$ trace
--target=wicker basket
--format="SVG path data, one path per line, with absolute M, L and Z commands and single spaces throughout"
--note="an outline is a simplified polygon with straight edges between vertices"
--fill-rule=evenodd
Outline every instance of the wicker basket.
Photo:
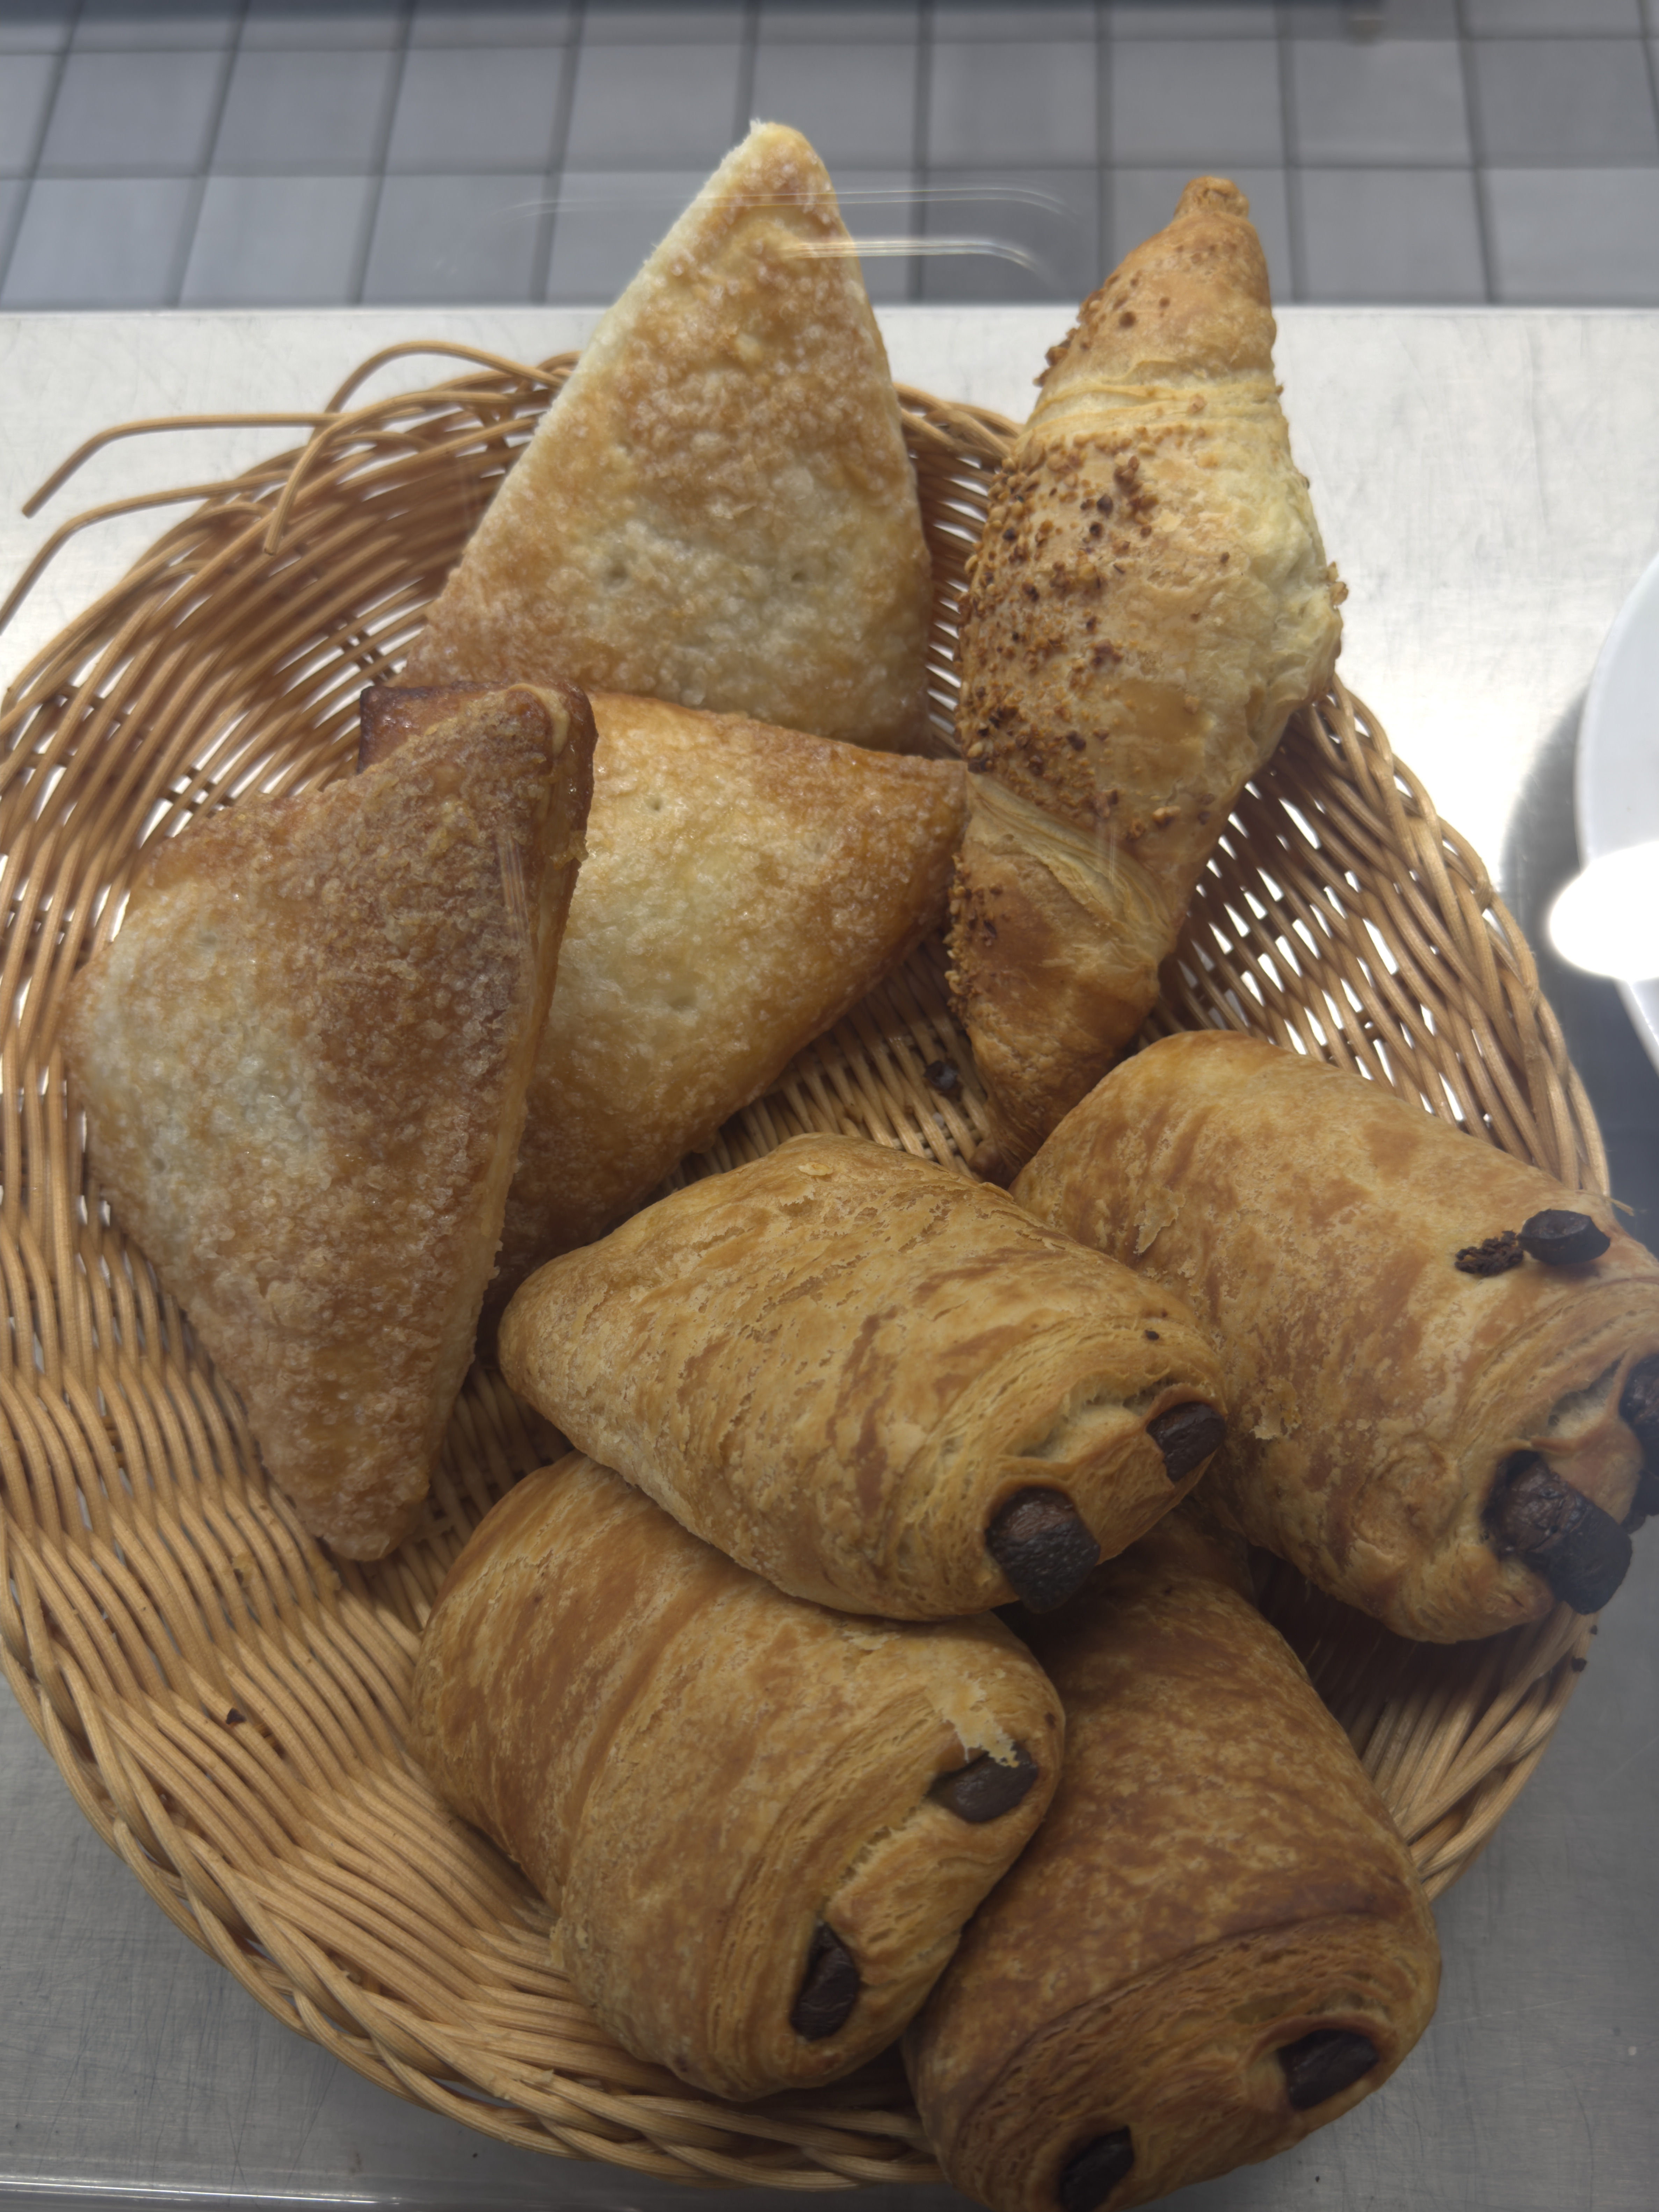
M 391 672 L 494 488 L 570 367 L 568 356 L 536 369 L 449 347 L 403 347 L 364 365 L 321 416 L 309 443 L 225 484 L 195 488 L 191 514 L 21 673 L 0 723 L 0 848 L 6 855 L 3 1173 L 0 1261 L 10 1328 L 0 1339 L 0 1646 L 7 1677 L 88 1818 L 167 1915 L 273 2013 L 374 2081 L 504 2141 L 665 2177 L 821 2189 L 939 2178 L 892 2057 L 831 2088 L 737 2109 L 705 2098 L 611 2046 L 548 1961 L 547 1911 L 511 1866 L 439 1806 L 400 1741 L 416 1637 L 446 1567 L 489 1504 L 549 1452 L 548 1436 L 489 1371 L 474 1370 L 453 1419 L 428 1525 L 393 1558 L 370 1569 L 331 1560 L 266 1485 L 240 1407 L 89 1181 L 53 1037 L 64 984 L 116 923 L 140 848 L 249 788 L 294 790 L 349 769 L 361 685 Z M 1332 1057 L 1577 1186 L 1606 1187 L 1600 1139 L 1524 945 L 1477 859 L 1396 762 L 1376 721 L 1343 690 L 1297 722 L 1230 823 L 1148 1030 L 1225 1023 Z M 1567 1612 L 1483 1644 L 1408 1646 L 1273 1566 L 1263 1599 L 1350 1733 L 1437 1893 L 1479 1851 L 1536 1763 L 1581 1667 L 1589 1625 Z M 933 944 L 810 1049 L 679 1179 L 757 1156 L 799 1130 L 849 1131 L 958 1168 L 985 1133 L 982 1098 Z M 908 391 L 900 394 L 935 562 L 934 740 L 950 748 L 953 605 L 1010 424 Z M 371 406 L 349 404 L 362 380 L 398 351 L 453 354 L 483 371 Z M 961 1081 L 941 1091 L 923 1073 L 943 1060 Z

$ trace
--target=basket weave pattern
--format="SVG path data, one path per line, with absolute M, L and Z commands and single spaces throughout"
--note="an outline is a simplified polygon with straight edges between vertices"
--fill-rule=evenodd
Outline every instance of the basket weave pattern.
M 570 368 L 569 356 L 536 369 L 453 348 L 407 347 L 367 362 L 316 418 L 309 442 L 227 483 L 190 488 L 192 511 L 21 674 L 0 717 L 0 842 L 6 890 L 0 1269 L 9 1327 L 0 1337 L 0 1663 L 85 1814 L 166 1913 L 269 2008 L 375 2081 L 504 2141 L 671 2178 L 820 2190 L 939 2177 L 892 2057 L 831 2087 L 738 2109 L 701 2096 L 610 2043 L 548 1960 L 549 1910 L 492 1847 L 439 1806 L 401 1742 L 417 1634 L 444 1571 L 489 1505 L 556 1447 L 491 1371 L 474 1370 L 452 1421 L 426 1523 L 396 1556 L 371 1568 L 331 1561 L 266 1483 L 240 1409 L 91 1181 L 54 1038 L 64 987 L 94 945 L 115 927 L 140 849 L 248 789 L 296 790 L 350 771 L 361 686 L 391 675 L 493 489 Z M 1376 720 L 1340 688 L 1298 720 L 1239 806 L 1200 893 L 1146 1034 L 1221 1023 L 1329 1056 L 1579 1187 L 1606 1188 L 1601 1140 L 1522 941 L 1476 858 L 1395 760 Z M 1532 1629 L 1455 1649 L 1407 1645 L 1268 1565 L 1262 1599 L 1349 1732 L 1437 1893 L 1469 1863 L 1534 1766 L 1583 1663 L 1589 1625 L 1564 1608 Z M 986 1132 L 984 1100 L 930 942 L 671 1180 L 724 1170 L 805 1130 L 853 1133 L 959 1170 Z M 937 577 L 932 655 L 935 749 L 951 750 L 953 607 L 1012 426 L 990 414 L 901 392 Z M 376 367 L 413 351 L 457 354 L 483 371 L 378 404 L 349 404 Z

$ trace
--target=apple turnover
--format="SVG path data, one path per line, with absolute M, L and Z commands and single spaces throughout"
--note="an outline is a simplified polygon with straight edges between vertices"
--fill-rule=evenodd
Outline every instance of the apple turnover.
M 644 1198 L 683 1156 L 712 1145 L 722 1122 L 771 1085 L 799 1050 L 840 1018 L 943 919 L 950 871 L 966 816 L 963 773 L 956 764 L 887 757 L 746 720 L 601 693 L 592 701 L 599 735 L 585 860 L 571 906 L 556 990 L 531 1089 L 525 1133 L 509 1194 L 492 1310 L 539 1261 L 592 1240 Z M 373 688 L 362 696 L 363 759 L 380 758 L 410 732 L 453 712 L 458 691 Z
M 512 688 L 477 700 L 368 775 L 288 798 L 246 797 L 152 850 L 142 865 L 119 931 L 76 979 L 63 1037 L 75 1092 L 88 1114 L 91 1163 L 122 1227 L 136 1237 L 246 1407 L 267 1468 L 311 1530 L 350 1558 L 374 1559 L 398 1544 L 418 1516 L 446 1423 L 466 1370 L 496 1243 L 588 806 L 593 732 L 586 702 L 574 688 Z
M 405 680 L 418 684 L 570 676 L 587 688 L 661 698 L 880 748 L 913 747 L 926 727 L 925 652 L 932 606 L 932 568 L 887 359 L 828 174 L 805 138 L 782 125 L 759 123 L 724 162 L 595 328 L 577 366 L 487 510 L 409 656 Z

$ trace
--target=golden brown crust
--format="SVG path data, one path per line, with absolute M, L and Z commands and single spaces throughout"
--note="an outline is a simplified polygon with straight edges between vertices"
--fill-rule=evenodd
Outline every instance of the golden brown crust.
M 410 682 L 496 681 L 567 672 L 590 688 L 663 698 L 882 748 L 910 746 L 922 733 L 932 571 L 885 356 L 828 176 L 804 137 L 778 125 L 758 125 L 726 161 L 595 329 L 580 361 L 484 517 L 418 638 L 404 672 Z
M 1080 311 L 1079 324 L 1051 360 L 1037 406 L 999 477 L 960 615 L 958 738 L 982 779 L 961 867 L 953 951 L 958 1000 L 991 1083 L 999 1136 L 1024 1158 L 1109 1064 L 1155 1000 L 1158 962 L 1171 949 L 1193 888 L 1243 782 L 1273 750 L 1289 713 L 1329 684 L 1340 636 L 1335 586 L 1290 444 L 1273 376 L 1267 270 L 1242 192 L 1218 179 L 1189 184 L 1169 228 L 1136 250 Z M 1022 807 L 1073 833 L 1070 854 L 1087 888 L 1059 876 L 1078 911 L 1065 921 L 1084 973 L 1067 979 L 1060 957 L 1045 956 L 1035 977 L 1023 965 L 1031 933 L 1051 927 L 1054 900 L 1030 879 L 1055 864 L 1040 824 L 1022 820 Z M 1093 1044 L 1054 1051 L 1048 1006 L 1058 993 L 1062 1027 Z M 1024 845 L 1036 867 L 1011 872 L 1006 854 Z
M 1047 1805 L 1058 1771 L 1062 1728 L 1054 1693 L 1024 1649 L 995 1621 L 902 1626 L 837 1615 L 783 1596 L 684 1532 L 614 1474 L 577 1455 L 521 1483 L 485 1522 L 450 1573 L 422 1642 L 410 1742 L 447 1802 L 495 1837 L 562 1911 L 555 1942 L 581 1996 L 624 2047 L 718 2094 L 744 2097 L 838 2077 L 894 2038 L 952 1953 L 962 1922 L 1027 1840 Z M 1006 1763 L 1018 1742 L 1040 1770 L 1026 1797 L 1000 1818 L 971 1826 L 928 1794 L 933 1783 L 981 1752 Z M 811 2041 L 789 2025 L 815 1929 L 822 1922 L 853 1954 L 861 1983 L 845 2026 Z
M 1015 1593 L 985 1541 L 988 1523 L 1024 1488 L 1062 1492 L 1109 1556 L 1143 1534 L 1198 1480 L 1201 1461 L 1172 1480 L 1147 1425 L 1184 1403 L 1219 1403 L 1216 1362 L 1180 1303 L 1032 1222 L 1003 1194 L 859 1139 L 793 1139 L 761 1161 L 673 1193 L 599 1243 L 548 1264 L 519 1291 L 501 1328 L 503 1374 L 567 1436 L 636 1483 L 690 1528 L 785 1589 L 831 1607 L 907 1619 L 940 1619 L 1005 1604 Z
M 950 2180 L 999 2212 L 1059 2212 L 1055 2185 L 1068 2160 L 1093 2139 L 1128 2129 L 1134 2164 L 1103 2203 L 1115 2212 L 1284 2148 L 1378 2087 L 1411 2048 L 1432 2013 L 1439 1966 L 1433 1924 L 1406 1850 L 1344 1737 L 1283 1642 L 1227 1582 L 1227 1567 L 1176 1514 L 1032 1634 L 1035 1651 L 1059 1689 L 1067 1716 L 1066 1769 L 1047 1820 L 1020 1862 L 973 1919 L 954 1961 L 906 2038 L 906 2056 L 924 2125 Z M 1291 2110 L 1278 2050 L 1326 2028 L 1370 2038 L 1378 2062 L 1362 2079 L 1307 2111 Z
M 141 873 L 119 933 L 76 981 L 65 1023 L 64 1049 L 88 1121 L 93 1164 L 124 1228 L 136 1237 L 245 1403 L 267 1466 L 311 1529 L 350 1557 L 375 1558 L 401 1540 L 419 1510 L 443 1427 L 465 1371 L 496 1241 L 537 1041 L 548 1004 L 590 790 L 592 724 L 580 695 L 519 688 L 493 695 L 364 777 L 291 799 L 243 800 L 155 850 Z
M 1498 1558 L 1483 1520 L 1498 1474 L 1515 1453 L 1534 1449 L 1617 1522 L 1631 1509 L 1641 1449 L 1616 1412 L 1629 1368 L 1659 1350 L 1659 1262 L 1623 1231 L 1607 1199 L 1574 1191 L 1372 1085 L 1260 1040 L 1207 1030 L 1168 1037 L 1123 1063 L 1068 1118 L 1020 1177 L 1014 1194 L 1039 1218 L 1117 1257 L 1187 1299 L 1216 1334 L 1233 1421 L 1206 1486 L 1237 1527 L 1336 1595 L 1413 1638 L 1449 1642 L 1492 1633 L 1550 1610 L 1552 1591 L 1519 1557 Z M 1584 1266 L 1551 1269 L 1534 1261 L 1489 1278 L 1459 1271 L 1457 1253 L 1558 1206 L 1590 1216 L 1612 1240 L 1605 1256 Z
M 955 764 L 878 755 L 744 720 L 600 693 L 592 702 L 599 735 L 585 860 L 562 951 L 559 982 L 540 1049 L 490 1303 L 495 1309 L 543 1259 L 592 1241 L 646 1196 L 682 1157 L 711 1144 L 722 1123 L 774 1082 L 796 1052 L 841 1018 L 939 921 L 966 811 L 963 771 Z M 374 689 L 364 694 L 364 757 L 378 756 L 460 693 Z

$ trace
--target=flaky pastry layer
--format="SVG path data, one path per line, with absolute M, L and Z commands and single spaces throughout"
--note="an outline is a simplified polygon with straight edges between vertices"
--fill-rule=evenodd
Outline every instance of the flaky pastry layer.
M 496 1309 L 537 1263 L 598 1237 L 647 1194 L 684 1154 L 712 1145 L 722 1123 L 774 1082 L 796 1052 L 834 1024 L 943 919 L 951 869 L 965 821 L 964 775 L 957 764 L 882 755 L 732 716 L 599 692 L 592 702 L 599 735 L 585 858 L 562 949 L 558 983 L 539 1050 L 489 1304 Z M 364 758 L 380 757 L 413 730 L 453 710 L 456 690 L 375 688 L 363 694 Z
M 1407 1851 L 1358 1760 L 1289 1649 L 1255 1611 L 1182 1511 L 1096 1577 L 1059 1615 L 1021 1623 L 1066 1705 L 1066 1771 L 1048 1818 L 1019 1863 L 974 1917 L 954 1961 L 906 2038 L 906 2057 L 924 2127 L 950 2180 L 997 2212 L 1061 2212 L 1060 2177 L 1087 2147 L 1126 2130 L 1133 2160 L 1109 2191 L 1081 2201 L 1117 2212 L 1283 2149 L 1377 2087 L 1411 2049 L 1433 2011 L 1440 1964 L 1432 1921 Z M 1376 2054 L 1362 2075 L 1302 2111 L 1292 2106 L 1280 2051 L 1309 2035 L 1364 2037 Z

